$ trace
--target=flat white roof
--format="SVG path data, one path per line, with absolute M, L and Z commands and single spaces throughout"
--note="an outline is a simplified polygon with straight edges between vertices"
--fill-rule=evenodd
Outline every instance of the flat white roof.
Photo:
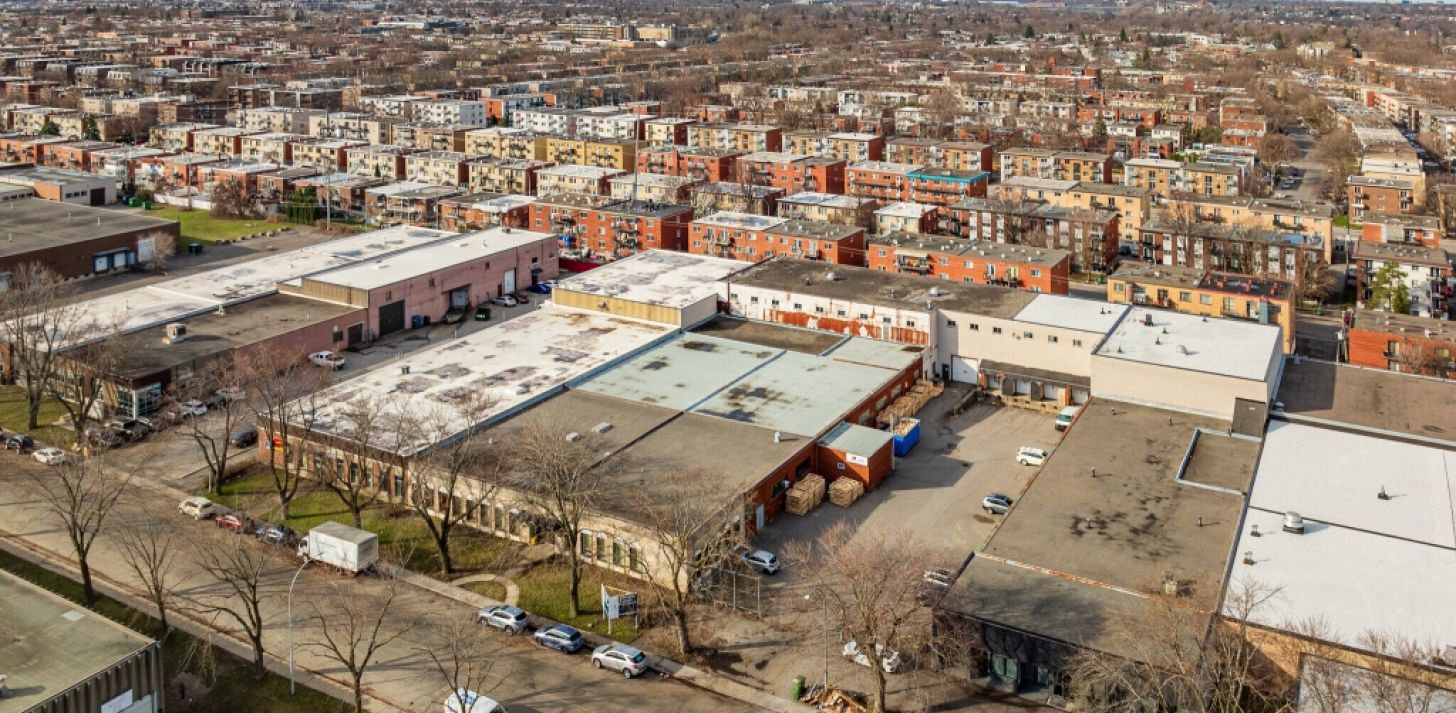
M 1129 306 L 1092 300 L 1040 293 L 1013 318 L 1018 321 L 1055 327 L 1091 332 L 1105 335 L 1112 329 L 1127 310 Z
M 579 177 L 601 178 L 626 173 L 620 169 L 574 164 L 561 164 L 552 167 L 540 169 L 537 175 L 549 175 Z
M 786 223 L 788 219 L 778 217 L 729 211 L 719 211 L 710 215 L 694 220 L 693 223 L 705 226 L 752 230 L 765 230 Z
M 487 212 L 506 212 L 512 209 L 536 203 L 536 198 L 532 196 L 509 194 L 473 203 L 470 208 Z
M 609 182 L 615 186 L 630 186 L 634 184 L 645 186 L 682 186 L 693 182 L 697 179 L 685 176 L 675 176 L 663 174 L 645 173 L 628 173 L 610 178 Z
M 1275 420 L 1268 429 L 1233 567 L 1233 581 L 1279 587 L 1278 596 L 1254 614 L 1256 622 L 1282 630 L 1292 621 L 1320 619 L 1340 643 L 1358 648 L 1360 636 L 1369 631 L 1388 632 L 1407 639 L 1446 645 L 1456 641 L 1456 616 L 1452 616 L 1451 597 L 1456 590 L 1456 529 L 1452 511 L 1456 501 L 1456 452 Z M 1285 511 L 1297 511 L 1306 521 L 1305 535 L 1285 534 L 1281 528 Z M 1245 552 L 1252 553 L 1255 565 L 1241 564 Z M 1383 485 L 1390 499 L 1376 497 Z M 1260 537 L 1250 535 L 1253 524 L 1259 527 Z
M 489 328 L 408 355 L 326 389 L 314 397 L 315 430 L 344 438 L 352 437 L 355 425 L 346 414 L 359 401 L 370 403 L 387 422 L 415 423 L 408 432 L 408 443 L 379 443 L 409 453 L 454 437 L 471 425 L 472 416 L 488 421 L 510 413 L 630 353 L 646 347 L 673 331 L 670 326 L 549 305 Z M 463 413 L 459 406 L 471 398 L 485 399 L 486 406 L 472 414 Z
M 555 241 L 555 236 L 545 233 L 498 227 L 494 227 L 481 231 L 468 233 L 394 253 L 367 262 L 348 265 L 308 276 L 309 280 L 363 290 L 371 290 L 473 261 L 482 259 L 544 241 Z M 298 278 L 294 283 L 301 282 L 303 278 Z
M 844 195 L 815 192 L 801 192 L 778 199 L 780 204 L 787 203 L 803 205 L 823 205 L 846 208 L 856 208 L 873 199 Z
M 379 195 L 390 196 L 421 189 L 439 187 L 434 184 L 410 181 L 401 181 L 381 186 L 366 189 L 364 193 Z
M 792 163 L 800 161 L 807 160 L 807 157 L 786 152 L 752 152 L 737 159 L 741 162 L 787 163 Z
M 933 206 L 911 202 L 896 202 L 887 205 L 875 211 L 876 216 L 883 216 L 907 218 L 919 218 L 930 212 L 934 212 L 937 209 Z
M 340 266 L 356 263 L 451 236 L 450 232 L 403 226 L 397 226 L 326 242 L 296 250 L 269 255 L 258 259 L 91 299 L 80 303 L 80 309 L 93 317 L 94 328 L 98 333 L 111 329 L 129 332 L 156 326 L 240 302 L 275 293 L 280 282 Z
M 1257 381 L 1264 380 L 1274 353 L 1282 350 L 1279 327 L 1230 319 L 1208 318 L 1153 308 L 1131 307 L 1093 355 L 1185 369 Z
M 737 260 L 660 250 L 650 250 L 613 262 L 558 282 L 555 289 L 611 297 L 628 301 L 682 308 L 718 295 L 718 281 L 751 265 Z

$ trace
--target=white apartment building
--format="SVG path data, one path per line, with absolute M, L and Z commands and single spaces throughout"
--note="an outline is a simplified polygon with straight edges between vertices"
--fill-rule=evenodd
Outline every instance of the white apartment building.
M 448 125 L 484 126 L 488 124 L 486 108 L 483 103 L 471 101 L 453 100 L 430 100 L 415 102 L 413 106 L 413 120 L 419 122 Z

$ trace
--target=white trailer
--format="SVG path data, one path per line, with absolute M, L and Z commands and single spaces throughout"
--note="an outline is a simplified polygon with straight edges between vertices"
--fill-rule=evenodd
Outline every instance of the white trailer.
M 298 550 L 299 555 L 313 561 L 317 561 L 351 574 L 356 574 L 369 570 L 378 562 L 378 535 L 336 522 L 325 522 L 311 529 L 301 541 Z

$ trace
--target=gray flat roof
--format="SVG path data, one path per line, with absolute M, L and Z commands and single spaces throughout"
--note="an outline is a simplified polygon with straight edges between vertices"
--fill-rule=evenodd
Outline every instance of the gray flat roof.
M 818 441 L 824 446 L 851 454 L 867 456 L 874 454 L 894 437 L 889 432 L 846 422 L 842 422 Z
M 1197 428 L 1224 431 L 1228 422 L 1096 398 L 1087 405 L 986 546 L 984 553 L 1130 591 L 1151 592 L 1159 587 L 1163 570 L 1187 584 L 1191 602 L 1211 610 L 1217 603 L 1244 502 L 1242 495 L 1203 487 L 1176 480 Z M 1194 447 L 1196 470 L 1252 468 L 1258 454 L 1257 440 L 1239 440 L 1235 445 L 1219 442 L 1217 448 Z M 1003 444 L 1009 458 L 1016 444 Z
M 924 309 L 928 301 L 938 308 L 1011 319 L 1036 297 L 1035 293 L 1008 288 L 974 285 L 841 265 L 827 266 L 820 262 L 778 257 L 752 265 L 734 277 L 731 285 L 742 285 L 899 308 Z M 835 280 L 828 280 L 828 273 L 833 273 Z M 931 295 L 932 288 L 939 294 Z
M 781 354 L 781 350 L 699 334 L 681 336 L 615 365 L 577 386 L 581 390 L 679 410 L 689 409 L 731 383 Z
M 694 409 L 695 412 L 784 432 L 816 437 L 832 428 L 852 409 L 896 375 L 894 371 L 784 351 L 770 362 L 734 382 Z
M 747 320 L 721 314 L 693 329 L 694 333 L 726 337 L 732 340 L 807 354 L 821 354 L 846 338 L 842 336 L 813 330 L 766 322 Z
M 918 345 L 910 345 L 855 336 L 848 338 L 824 352 L 823 355 L 836 360 L 896 370 L 906 369 L 923 356 L 924 348 Z
M 85 681 L 152 644 L 151 640 L 95 613 L 6 572 L 0 571 L 0 630 L 4 630 L 4 645 L 0 647 L 0 669 L 7 677 L 8 694 L 0 699 L 0 713 L 17 713 L 30 710 L 74 685 Z
M 1456 381 L 1435 379 L 1309 360 L 1287 360 L 1276 401 L 1281 403 L 1288 420 L 1346 426 L 1426 439 L 1456 443 Z
M 176 225 L 175 221 L 149 217 L 139 213 L 59 203 L 40 199 L 22 199 L 5 203 L 0 209 L 0 257 L 22 254 L 45 248 L 80 243 L 122 233 L 155 229 L 166 229 Z

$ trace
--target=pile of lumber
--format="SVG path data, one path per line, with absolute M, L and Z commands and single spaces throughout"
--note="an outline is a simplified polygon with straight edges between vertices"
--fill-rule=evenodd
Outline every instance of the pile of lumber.
M 861 695 L 845 691 L 831 684 L 827 689 L 822 687 L 816 687 L 807 695 L 803 698 L 803 702 L 830 713 L 864 713 L 868 708 Z
M 944 392 L 944 385 L 921 379 L 906 393 L 898 398 L 885 409 L 878 414 L 877 421 L 880 425 L 888 426 L 903 418 L 907 418 L 915 415 L 932 399 Z
M 892 430 L 893 434 L 899 436 L 907 436 L 919 421 L 912 419 L 900 419 Z
M 837 506 L 847 507 L 864 494 L 864 484 L 856 479 L 848 477 L 842 477 L 835 480 L 829 488 L 829 496 L 830 502 Z
M 810 474 L 792 486 L 786 495 L 786 510 L 790 513 L 796 515 L 804 515 L 822 502 L 826 491 L 826 481 L 822 476 L 815 474 Z

